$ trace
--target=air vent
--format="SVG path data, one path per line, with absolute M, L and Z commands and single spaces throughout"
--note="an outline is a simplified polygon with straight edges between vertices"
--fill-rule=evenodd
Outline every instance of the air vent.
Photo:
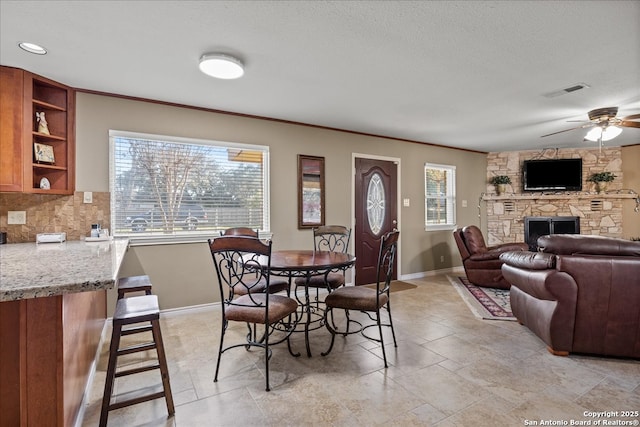
M 504 204 L 504 210 L 506 213 L 510 213 L 515 212 L 515 202 L 511 201 L 505 201 Z
M 566 88 L 557 90 L 543 95 L 544 96 L 548 98 L 553 98 L 562 95 L 570 93 L 581 90 L 581 89 L 590 88 L 590 86 L 584 83 L 578 83 L 576 84 Z
M 577 85 L 569 88 L 565 88 L 564 91 L 570 93 L 568 92 L 573 92 L 584 88 L 586 86 L 581 85 Z
M 590 204 L 590 207 L 591 211 L 602 211 L 603 209 L 603 200 L 592 200 Z

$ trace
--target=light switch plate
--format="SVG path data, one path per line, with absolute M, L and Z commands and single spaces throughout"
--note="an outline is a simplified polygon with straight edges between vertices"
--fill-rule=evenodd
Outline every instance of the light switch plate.
M 84 192 L 83 195 L 83 203 L 88 203 L 88 204 L 92 203 L 92 192 Z
M 403 201 L 403 206 L 405 207 L 409 207 L 410 205 L 410 199 L 408 198 L 404 198 Z

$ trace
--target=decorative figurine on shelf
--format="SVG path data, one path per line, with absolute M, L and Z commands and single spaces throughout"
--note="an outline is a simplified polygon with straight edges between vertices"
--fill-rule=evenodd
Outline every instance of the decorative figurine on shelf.
M 45 134 L 50 135 L 50 134 L 44 112 L 36 112 L 36 118 L 38 125 L 38 132 L 41 133 Z
M 40 189 L 48 190 L 51 188 L 50 183 L 50 181 L 45 177 L 43 177 L 40 181 Z

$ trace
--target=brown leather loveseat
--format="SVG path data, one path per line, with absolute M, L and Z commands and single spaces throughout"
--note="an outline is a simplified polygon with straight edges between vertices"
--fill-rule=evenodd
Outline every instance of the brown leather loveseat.
M 559 234 L 539 237 L 537 241 L 540 252 L 508 252 L 501 255 L 503 276 L 512 284 L 510 294 L 512 311 L 520 323 L 526 326 L 548 345 L 549 352 L 556 354 L 581 353 L 640 358 L 640 242 L 597 236 Z
M 502 276 L 501 267 L 503 263 L 499 258 L 502 253 L 508 251 L 527 251 L 529 246 L 525 243 L 505 243 L 487 247 L 484 238 L 480 229 L 473 225 L 454 230 L 453 235 L 458 247 L 467 278 L 471 283 L 477 286 L 506 289 L 509 289 L 510 285 Z

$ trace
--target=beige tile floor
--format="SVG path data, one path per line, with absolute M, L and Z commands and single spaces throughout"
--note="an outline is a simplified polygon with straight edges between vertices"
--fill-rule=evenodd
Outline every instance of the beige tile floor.
M 313 357 L 291 357 L 284 344 L 274 347 L 270 365 L 271 391 L 265 392 L 263 351 L 236 349 L 222 355 L 220 381 L 213 383 L 219 338 L 220 318 L 219 308 L 163 316 L 161 322 L 168 358 L 176 415 L 168 419 L 164 399 L 148 402 L 109 412 L 109 426 L 376 426 L 509 426 L 542 425 L 543 421 L 556 422 L 548 425 L 571 425 L 571 420 L 589 420 L 584 412 L 640 410 L 640 361 L 574 355 L 558 357 L 548 353 L 542 341 L 516 322 L 479 320 L 474 317 L 445 275 L 410 281 L 418 288 L 393 293 L 391 297 L 398 347 L 393 347 L 390 334 L 386 336 L 390 368 L 384 369 L 380 346 L 357 335 L 338 339 L 330 356 L 319 356 L 328 344 L 328 332 L 322 328 L 311 333 Z M 102 353 L 82 426 L 97 426 L 107 361 L 108 341 L 102 347 Z M 116 394 L 160 384 L 158 370 L 116 380 Z M 233 326 L 225 340 L 243 340 L 245 326 Z M 292 340 L 295 349 L 304 353 L 303 334 L 295 334 Z M 134 364 L 143 356 L 132 356 L 128 360 L 120 357 L 121 363 Z M 619 416 L 592 420 L 638 420 Z

